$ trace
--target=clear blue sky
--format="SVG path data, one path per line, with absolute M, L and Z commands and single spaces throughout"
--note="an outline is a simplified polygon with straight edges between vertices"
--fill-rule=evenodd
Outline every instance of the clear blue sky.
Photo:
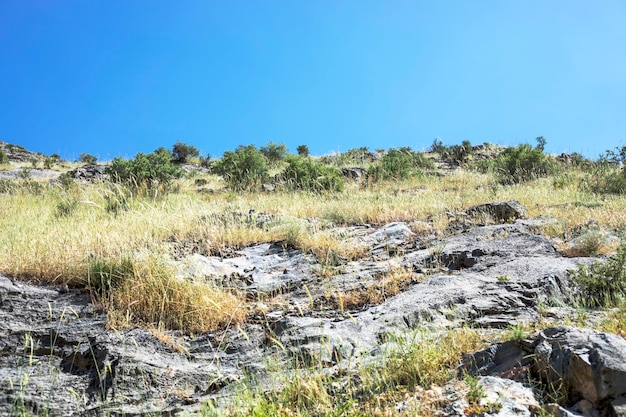
M 626 2 L 622 0 L 478 0 L 370 1 L 314 0 L 256 1 L 0 0 L 0 139 L 48 154 L 57 153 L 71 159 L 86 151 L 105 159 L 172 146 L 178 139 L 216 157 L 240 144 L 283 142 L 294 152 L 297 145 L 307 143 L 314 155 L 364 146 L 372 149 L 406 146 L 425 150 L 437 136 L 449 145 L 466 140 L 511 145 L 546 137 L 549 152 L 576 151 L 594 157 L 606 149 L 626 145 Z

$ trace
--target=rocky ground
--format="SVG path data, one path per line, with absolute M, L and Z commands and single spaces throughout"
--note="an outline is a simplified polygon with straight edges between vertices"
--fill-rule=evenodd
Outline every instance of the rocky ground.
M 502 403 L 491 415 L 534 415 L 540 408 L 531 381 L 565 381 L 569 400 L 562 406 L 553 405 L 553 415 L 626 415 L 626 342 L 621 337 L 579 328 L 557 326 L 572 310 L 567 306 L 575 292 L 569 273 L 579 263 L 590 263 L 592 259 L 563 257 L 551 240 L 538 233 L 551 219 L 525 219 L 524 208 L 512 202 L 480 206 L 468 211 L 443 238 L 424 224 L 391 223 L 377 228 L 365 225 L 336 229 L 345 240 L 366 248 L 368 255 L 361 261 L 336 260 L 333 273 L 319 274 L 321 266 L 312 255 L 288 248 L 282 241 L 249 246 L 220 257 L 182 251 L 172 258 L 183 279 L 211 280 L 246 293 L 252 306 L 246 325 L 221 333 L 189 336 L 139 329 L 107 330 L 105 315 L 93 304 L 89 294 L 79 289 L 40 287 L 0 277 L 0 415 L 10 415 L 20 408 L 39 415 L 143 415 L 154 411 L 166 416 L 197 412 L 206 400 L 227 406 L 237 388 L 237 382 L 252 376 L 266 387 L 293 357 L 322 363 L 327 369 L 348 368 L 364 361 L 376 361 L 386 342 L 385 335 L 423 327 L 435 331 L 465 326 L 495 330 L 545 319 L 547 328 L 528 339 L 497 344 L 464 358 L 460 369 L 478 376 L 488 401 Z M 403 281 L 399 293 L 386 295 L 382 279 L 394 271 L 404 271 L 411 279 Z M 446 415 L 464 415 L 463 400 L 451 396 L 441 412 Z M 487 216 L 496 222 L 482 223 Z

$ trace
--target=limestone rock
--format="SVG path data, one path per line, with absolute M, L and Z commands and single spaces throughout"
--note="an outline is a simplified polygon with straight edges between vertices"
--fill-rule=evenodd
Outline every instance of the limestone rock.
M 512 200 L 505 202 L 496 202 L 478 205 L 470 208 L 465 212 L 470 215 L 474 216 L 485 215 L 492 217 L 495 221 L 502 222 L 508 222 L 513 220 L 526 218 L 526 212 L 524 207 L 516 200 Z

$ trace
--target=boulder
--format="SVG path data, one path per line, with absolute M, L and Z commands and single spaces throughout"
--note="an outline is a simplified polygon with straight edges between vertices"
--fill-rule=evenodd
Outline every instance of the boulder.
M 84 181 L 88 181 L 92 182 L 105 180 L 109 178 L 109 175 L 105 173 L 106 165 L 97 164 L 99 165 L 85 165 L 68 172 L 72 178 Z
M 513 200 L 505 202 L 496 202 L 478 205 L 469 208 L 466 212 L 470 215 L 475 216 L 486 215 L 492 217 L 497 222 L 509 222 L 513 220 L 526 218 L 526 212 L 524 207 L 516 200 Z
M 342 168 L 342 173 L 346 178 L 356 181 L 354 182 L 359 182 L 367 178 L 368 174 L 368 172 L 366 169 L 357 167 L 354 167 L 350 168 Z
M 534 351 L 537 373 L 546 379 L 548 384 L 560 384 L 569 388 L 567 393 L 570 398 L 582 398 L 602 407 L 606 402 L 615 402 L 615 407 L 622 407 L 622 401 L 626 393 L 626 340 L 617 335 L 604 333 L 590 329 L 575 328 L 564 326 L 544 329 L 537 338 L 536 347 Z

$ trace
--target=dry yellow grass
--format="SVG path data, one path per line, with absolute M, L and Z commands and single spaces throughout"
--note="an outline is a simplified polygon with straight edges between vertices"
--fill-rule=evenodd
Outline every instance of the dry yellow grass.
M 52 284 L 86 285 L 90 263 L 94 259 L 120 259 L 140 253 L 169 254 L 177 244 L 210 253 L 230 248 L 239 248 L 253 243 L 282 240 L 287 245 L 315 254 L 322 266 L 320 275 L 333 275 L 337 259 L 358 260 L 366 254 L 365 249 L 351 244 L 332 232 L 333 225 L 368 224 L 379 225 L 394 221 L 427 221 L 434 229 L 443 230 L 449 223 L 448 213 L 462 211 L 475 204 L 516 199 L 527 208 L 529 216 L 550 215 L 557 219 L 556 228 L 544 232 L 557 237 L 593 219 L 603 228 L 624 230 L 626 223 L 626 196 L 598 196 L 579 190 L 578 181 L 583 174 L 572 172 L 568 181 L 556 183 L 551 177 L 513 186 L 499 186 L 491 175 L 458 170 L 444 176 L 426 176 L 401 182 L 374 183 L 366 187 L 349 184 L 344 192 L 336 194 L 287 193 L 283 192 L 265 193 L 199 192 L 193 178 L 177 182 L 177 191 L 164 195 L 134 192 L 106 183 L 74 186 L 67 189 L 43 183 L 37 193 L 30 188 L 2 194 L 0 200 L 0 273 L 17 278 Z M 219 188 L 224 184 L 218 177 L 208 176 L 201 188 Z M 266 212 L 276 217 L 269 225 L 257 224 L 255 216 Z M 158 316 L 148 314 L 144 321 L 159 321 Z M 381 289 L 373 288 L 369 297 L 377 297 Z M 150 300 L 164 297 L 162 288 Z M 188 287 L 178 288 L 183 298 Z M 172 299 L 172 305 L 188 302 Z M 388 285 L 383 291 L 390 293 Z
M 110 314 L 109 326 L 114 327 L 123 327 L 142 324 L 152 327 L 180 330 L 188 334 L 199 333 L 236 326 L 246 318 L 246 308 L 242 299 L 233 294 L 227 293 L 210 284 L 182 280 L 175 277 L 175 271 L 157 258 L 151 257 L 133 263 L 133 277 L 122 282 L 120 286 L 113 289 L 104 301 L 109 311 L 114 313 Z

